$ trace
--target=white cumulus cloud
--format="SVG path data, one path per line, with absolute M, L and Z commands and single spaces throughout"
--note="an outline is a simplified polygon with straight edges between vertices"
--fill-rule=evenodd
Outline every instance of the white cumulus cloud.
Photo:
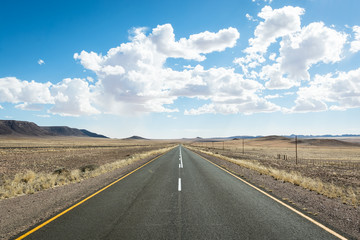
M 92 93 L 89 85 L 87 81 L 83 79 L 76 78 L 72 79 L 68 78 L 61 82 L 51 87 L 51 93 L 53 97 L 54 101 L 54 106 L 48 111 L 54 114 L 57 114 L 65 116 L 71 116 L 88 115 L 101 113 L 92 104 L 94 93 Z
M 339 72 L 335 74 L 316 75 L 314 79 L 309 86 L 300 88 L 297 94 L 298 94 L 295 107 L 289 111 L 293 112 L 323 111 L 328 109 L 335 110 L 345 110 L 351 108 L 360 108 L 360 68 L 346 72 Z
M 248 113 L 264 111 L 275 111 L 280 108 L 257 96 L 257 92 L 264 87 L 256 81 L 243 79 L 242 75 L 235 73 L 234 69 L 216 68 L 205 69 L 200 65 L 193 67 L 185 66 L 183 72 L 164 67 L 167 58 L 180 58 L 199 61 L 204 61 L 205 54 L 224 50 L 235 46 L 236 42 L 240 35 L 235 28 L 222 29 L 215 33 L 207 31 L 176 40 L 173 28 L 170 24 L 156 26 L 147 36 L 144 28 L 134 29 L 130 42 L 124 43 L 117 47 L 110 49 L 106 55 L 83 51 L 79 54 L 74 54 L 74 58 L 79 61 L 84 67 L 93 71 L 97 74 L 98 80 L 94 87 L 93 91 L 97 93 L 94 104 L 100 107 L 104 112 L 118 114 L 152 112 L 175 112 L 179 110 L 171 106 L 178 97 L 186 97 L 210 100 L 216 112 L 223 113 Z M 194 113 L 195 110 L 189 110 L 184 113 Z
M 305 26 L 301 26 L 301 16 L 306 12 L 303 8 L 288 6 L 273 10 L 270 6 L 265 6 L 258 15 L 261 19 L 254 32 L 254 38 L 249 39 L 249 46 L 244 50 L 245 56 L 239 58 L 235 58 L 234 63 L 241 67 L 245 77 L 258 81 L 263 80 L 265 89 L 277 90 L 294 88 L 298 89 L 294 107 L 290 109 L 282 108 L 283 112 L 302 112 L 336 110 L 342 110 L 350 108 L 359 107 L 359 98 L 360 94 L 358 90 L 359 81 L 358 70 L 333 74 L 317 75 L 313 77 L 309 74 L 310 69 L 321 64 L 329 65 L 343 60 L 343 50 L 348 38 L 347 34 L 336 30 L 334 26 L 329 28 L 322 22 L 312 22 Z M 360 27 L 353 26 L 354 39 L 351 43 L 351 51 L 356 52 L 360 50 Z M 280 45 L 276 53 L 276 47 L 271 47 L 271 53 L 267 53 L 270 45 L 276 42 Z M 197 110 L 201 113 L 207 109 L 216 109 L 213 105 Z M 276 94 L 263 97 L 267 100 L 280 96 Z M 289 96 L 285 92 L 284 97 Z M 264 57 L 268 55 L 268 60 Z
M 247 77 L 251 77 L 251 69 L 262 65 L 266 60 L 264 56 L 268 49 L 271 44 L 276 42 L 280 38 L 287 36 L 293 33 L 301 30 L 301 15 L 303 15 L 305 11 L 303 8 L 290 6 L 285 6 L 281 8 L 277 9 L 273 9 L 269 6 L 264 6 L 258 16 L 264 20 L 259 23 L 256 28 L 254 32 L 254 38 L 249 38 L 249 46 L 244 51 L 247 55 L 243 57 L 235 58 L 234 63 L 239 65 L 242 69 L 244 73 Z M 272 58 L 276 56 L 272 55 Z
M 360 51 L 360 26 L 355 26 L 351 29 L 353 29 L 354 35 L 354 39 L 351 43 L 351 46 L 350 50 L 351 52 L 355 53 L 359 51 Z
M 280 42 L 279 57 L 275 59 L 273 54 L 269 55 L 277 62 L 271 65 L 267 65 L 263 66 L 259 74 L 260 78 L 266 81 L 265 86 L 270 89 L 287 89 L 295 86 L 299 86 L 301 81 L 309 81 L 310 79 L 309 69 L 314 65 L 318 63 L 330 64 L 342 60 L 342 52 L 347 39 L 347 35 L 325 26 L 323 22 L 314 22 L 304 27 L 300 30 L 286 36 L 283 36 Z M 246 69 L 246 66 L 241 66 Z
M 264 66 L 261 71 L 259 75 L 261 79 L 267 80 L 265 84 L 266 88 L 271 89 L 288 89 L 294 86 L 299 86 L 299 83 L 291 79 L 284 77 L 283 73 L 280 70 L 280 64 L 276 63 L 278 64 L 268 65 Z
M 296 80 L 309 80 L 310 76 L 308 72 L 309 68 L 314 64 L 321 62 L 326 63 L 332 63 L 340 61 L 343 48 L 347 38 L 346 34 L 340 33 L 333 29 L 327 27 L 321 22 L 314 22 L 305 27 L 299 32 L 283 39 L 280 50 L 280 65 L 281 70 L 284 74 L 288 74 L 288 78 Z
M 337 110 L 360 107 L 359 88 L 360 70 L 330 74 L 310 76 L 309 70 L 317 64 L 332 64 L 342 60 L 343 47 L 347 42 L 347 35 L 327 26 L 321 22 L 314 22 L 301 27 L 301 16 L 306 12 L 303 8 L 288 6 L 277 9 L 265 6 L 257 16 L 262 19 L 254 29 L 254 37 L 249 40 L 249 46 L 244 49 L 244 56 L 233 60 L 244 72 L 238 73 L 233 67 L 214 67 L 204 68 L 201 64 L 210 53 L 224 51 L 235 46 L 240 35 L 237 29 L 230 27 L 213 32 L 205 31 L 177 39 L 171 24 L 159 25 L 152 29 L 134 28 L 128 41 L 110 49 L 104 54 L 85 50 L 74 54 L 73 58 L 86 69 L 93 72 L 86 79 L 76 78 L 67 78 L 57 83 L 44 83 L 20 80 L 14 77 L 0 78 L 0 102 L 12 102 L 18 109 L 38 111 L 47 108 L 49 113 L 65 116 L 78 116 L 105 113 L 122 115 L 127 114 L 131 115 L 158 112 L 165 112 L 172 117 L 170 113 L 179 111 L 174 104 L 176 100 L 182 97 L 205 100 L 206 104 L 199 107 L 191 107 L 183 112 L 187 115 L 212 114 L 246 114 L 281 111 L 290 112 L 299 112 Z M 273 103 L 271 99 L 286 98 L 287 93 L 280 94 L 272 90 L 291 89 L 298 94 L 293 108 L 287 109 Z M 181 70 L 169 67 L 168 60 L 172 58 L 190 60 L 189 62 L 183 61 L 178 66 Z M 356 39 L 351 44 L 351 52 L 358 52 L 356 42 L 359 38 L 360 31 L 356 25 L 353 29 Z M 271 89 L 273 94 L 269 95 L 266 89 Z M 248 14 L 247 19 L 254 19 Z
M 259 91 L 263 89 L 262 85 L 256 81 L 242 78 L 243 76 L 234 72 L 234 69 L 217 68 L 213 68 L 206 70 L 201 66 L 197 66 L 191 73 L 195 79 L 202 79 L 196 84 L 194 84 L 195 80 L 180 90 L 178 94 L 183 96 L 194 97 L 211 100 L 211 104 L 206 104 L 196 109 L 192 109 L 185 111 L 185 115 L 195 115 L 207 113 L 235 114 L 239 113 L 250 114 L 258 112 L 270 112 L 279 111 L 280 107 L 268 101 L 264 98 L 259 97 Z
M 271 43 L 275 42 L 277 38 L 281 37 L 300 30 L 301 24 L 300 16 L 304 14 L 305 10 L 302 8 L 290 6 L 286 6 L 282 8 L 273 10 L 270 6 L 265 6 L 258 15 L 260 18 L 264 19 L 256 28 L 254 33 L 255 37 L 249 40 L 250 47 L 244 50 L 247 53 L 254 53 L 258 52 L 262 53 L 266 52 Z
M 4 78 L 0 78 L 0 102 L 4 102 L 19 103 L 24 102 L 41 104 L 45 104 L 52 103 L 53 101 L 49 88 L 52 84 L 50 82 L 44 83 L 40 83 L 33 81 L 29 82 L 20 80 L 14 77 L 6 77 Z
M 92 100 L 94 93 L 92 93 L 90 87 L 86 81 L 82 79 L 65 79 L 61 82 L 57 84 L 53 84 L 49 82 L 45 83 L 40 83 L 33 81 L 30 82 L 21 80 L 14 77 L 8 77 L 4 78 L 0 78 L 0 102 L 7 102 L 16 104 L 16 108 L 24 110 L 39 111 L 44 109 L 44 104 L 54 105 L 49 111 L 52 113 L 67 116 L 74 116 L 94 114 L 99 113 L 92 105 Z
M 175 36 L 173 28 L 169 23 L 164 25 L 159 25 L 154 29 L 149 37 L 150 41 L 155 45 L 158 52 L 163 54 L 167 57 L 177 58 L 192 59 L 200 61 L 204 60 L 206 58 L 203 54 L 210 53 L 216 51 L 224 51 L 226 48 L 235 46 L 236 42 L 240 35 L 237 29 L 231 27 L 226 29 L 222 29 L 216 33 L 206 31 L 198 34 L 190 35 L 189 39 L 182 38 L 178 41 L 175 40 Z

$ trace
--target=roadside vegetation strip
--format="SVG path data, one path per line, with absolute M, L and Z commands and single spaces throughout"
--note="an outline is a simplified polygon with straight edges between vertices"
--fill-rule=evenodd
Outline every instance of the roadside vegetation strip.
M 12 178 L 5 176 L 0 181 L 0 199 L 13 197 L 24 194 L 32 194 L 39 191 L 59 186 L 77 182 L 89 178 L 95 177 L 100 175 L 128 165 L 139 160 L 155 155 L 162 154 L 174 148 L 174 146 L 155 150 L 139 154 L 135 154 L 125 159 L 121 159 L 117 161 L 105 164 L 100 166 L 90 165 L 84 166 L 79 169 L 74 169 L 70 170 L 64 169 L 59 169 L 54 172 L 50 173 L 39 172 L 37 173 L 29 170 L 24 173 L 18 173 Z
M 250 183 L 236 175 L 225 169 L 221 167 L 209 160 L 202 156 L 198 154 L 201 158 L 205 160 L 234 177 L 251 187 L 263 194 L 294 212 L 304 218 L 316 225 L 324 230 L 340 239 L 344 240 L 348 239 L 343 236 L 339 234 L 331 229 L 320 223 L 310 217 L 290 206 L 282 201 L 262 190 Z
M 195 151 L 198 151 L 205 154 L 216 157 L 220 159 L 234 163 L 242 167 L 244 167 L 272 177 L 277 180 L 288 182 L 302 187 L 309 190 L 314 191 L 325 196 L 329 198 L 337 198 L 341 199 L 343 203 L 355 206 L 356 207 L 360 205 L 360 189 L 355 189 L 355 190 L 351 187 L 340 187 L 333 184 L 324 182 L 319 179 L 315 179 L 304 176 L 297 172 L 293 171 L 290 172 L 269 167 L 264 166 L 257 162 L 253 162 L 248 160 L 240 160 L 228 157 L 222 155 L 196 148 L 188 146 L 185 147 Z

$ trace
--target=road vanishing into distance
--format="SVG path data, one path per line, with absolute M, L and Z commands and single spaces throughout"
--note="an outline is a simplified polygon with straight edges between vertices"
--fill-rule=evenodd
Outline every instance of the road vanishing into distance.
M 34 230 L 26 233 L 25 239 L 171 239 L 316 239 L 340 239 L 297 213 L 235 177 L 182 146 L 179 146 L 161 156 L 73 208 L 67 210 Z

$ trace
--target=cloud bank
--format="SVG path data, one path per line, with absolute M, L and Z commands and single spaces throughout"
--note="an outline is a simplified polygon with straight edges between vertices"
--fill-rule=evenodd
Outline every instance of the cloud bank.
M 282 111 L 287 113 L 334 110 L 343 110 L 360 107 L 360 69 L 345 71 L 338 71 L 312 76 L 311 70 L 320 65 L 331 65 L 342 61 L 346 56 L 346 52 L 353 54 L 360 52 L 360 26 L 352 26 L 352 35 L 338 31 L 322 22 L 312 22 L 307 25 L 302 25 L 301 18 L 305 13 L 305 9 L 299 7 L 287 6 L 277 9 L 265 5 L 258 14 L 257 20 L 247 13 L 247 19 L 257 25 L 252 36 L 243 50 L 243 56 L 239 56 L 234 59 L 235 67 L 211 67 L 206 69 L 202 64 L 207 59 L 207 55 L 216 52 L 224 52 L 236 46 L 241 34 L 236 28 L 230 27 L 213 32 L 205 31 L 183 38 L 177 39 L 171 24 L 160 25 L 148 31 L 144 28 L 133 28 L 128 41 L 108 50 L 105 54 L 83 50 L 73 55 L 75 61 L 93 73 L 97 77 L 77 78 L 67 78 L 57 83 L 48 82 L 44 83 L 22 80 L 15 77 L 0 78 L 0 102 L 14 103 L 17 109 L 37 111 L 47 109 L 48 113 L 66 116 L 78 116 L 102 114 L 128 115 L 161 112 L 169 113 L 181 111 L 176 107 L 175 101 L 181 97 L 206 100 L 207 104 L 197 107 L 191 107 L 184 110 L 184 115 L 215 114 L 251 114 L 261 112 L 269 112 Z M 182 59 L 190 62 L 181 71 L 168 66 L 167 59 Z M 278 100 L 284 99 L 296 93 L 292 107 L 282 107 Z M 38 64 L 43 65 L 44 61 L 39 59 Z M 290 92 L 281 94 L 279 90 Z

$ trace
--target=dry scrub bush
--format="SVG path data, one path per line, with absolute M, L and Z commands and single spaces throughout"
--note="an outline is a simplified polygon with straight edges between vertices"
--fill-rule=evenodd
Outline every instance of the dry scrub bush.
M 187 146 L 188 149 L 196 150 L 209 155 L 231 162 L 243 167 L 259 172 L 259 173 L 271 176 L 275 179 L 278 180 L 291 183 L 295 185 L 300 186 L 311 191 L 314 191 L 330 198 L 337 198 L 341 199 L 343 203 L 348 204 L 355 206 L 360 205 L 360 189 L 355 190 L 351 187 L 346 188 L 345 186 L 343 187 L 337 186 L 331 183 L 326 183 L 322 181 L 318 178 L 314 179 L 312 178 L 306 177 L 297 172 L 292 171 L 288 172 L 284 170 L 275 169 L 271 167 L 266 167 L 262 165 L 258 162 L 245 160 L 240 160 L 228 157 L 215 153 Z
M 123 167 L 139 160 L 164 153 L 174 148 L 174 146 L 155 150 L 140 154 L 135 154 L 126 159 L 122 159 L 114 162 L 105 164 L 96 168 L 89 168 L 85 166 L 83 171 L 76 169 L 69 171 L 62 169 L 60 172 L 46 173 L 41 172 L 37 173 L 29 170 L 24 173 L 19 173 L 14 176 L 14 178 L 4 177 L 3 183 L 0 186 L 0 199 L 12 197 L 23 194 L 32 194 L 39 191 L 75 182 L 78 182 L 84 179 L 95 177 L 107 172 Z

